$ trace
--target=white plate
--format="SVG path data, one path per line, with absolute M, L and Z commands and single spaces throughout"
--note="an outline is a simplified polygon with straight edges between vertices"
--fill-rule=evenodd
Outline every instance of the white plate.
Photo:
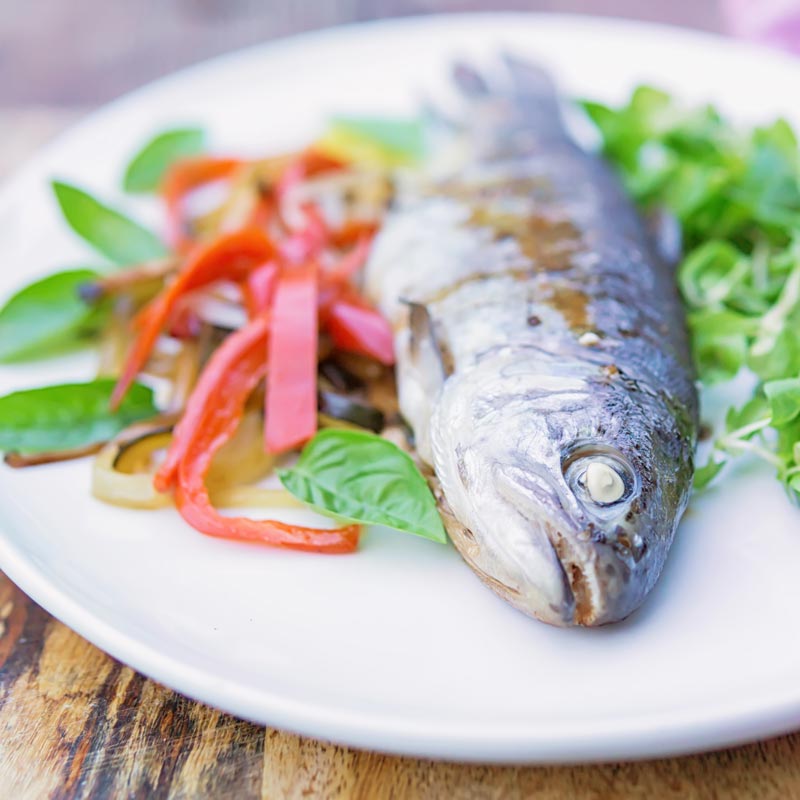
M 89 464 L 82 462 L 24 471 L 0 470 L 0 566 L 47 610 L 111 654 L 181 692 L 252 720 L 367 748 L 437 757 L 502 761 L 555 761 L 644 757 L 707 748 L 781 732 L 800 725 L 800 639 L 795 635 L 800 601 L 800 515 L 767 472 L 745 471 L 693 506 L 685 519 L 661 582 L 642 611 L 623 624 L 600 630 L 557 630 L 529 620 L 494 597 L 468 570 L 453 549 L 381 530 L 370 532 L 357 556 L 330 557 L 274 551 L 211 540 L 191 531 L 174 512 L 131 512 L 104 506 L 89 497 Z M 164 125 L 198 120 L 210 127 L 217 150 L 257 153 L 303 141 L 331 111 L 400 112 L 413 108 L 420 89 L 432 95 L 445 85 L 448 61 L 456 55 L 484 58 L 502 46 L 548 63 L 571 93 L 618 100 L 638 81 L 653 81 L 694 100 L 710 99 L 743 118 L 766 119 L 778 111 L 797 119 L 800 67 L 788 58 L 699 34 L 644 25 L 570 17 L 484 15 L 392 21 L 308 35 L 213 61 L 147 87 L 95 114 L 41 153 L 0 193 L 0 291 L 4 294 L 33 275 L 92 259 L 60 221 L 46 182 L 54 174 L 79 182 L 120 203 L 119 175 L 126 158 L 147 135 Z M 72 358 L 0 369 L 0 391 L 91 375 L 91 358 Z

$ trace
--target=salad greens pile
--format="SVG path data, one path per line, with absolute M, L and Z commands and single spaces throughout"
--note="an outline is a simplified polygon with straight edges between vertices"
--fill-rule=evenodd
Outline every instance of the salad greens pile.
M 603 154 L 617 167 L 629 192 L 644 208 L 666 207 L 682 224 L 685 256 L 678 270 L 678 283 L 687 308 L 692 347 L 700 381 L 707 386 L 730 380 L 748 371 L 755 376 L 755 386 L 746 404 L 728 409 L 723 432 L 714 440 L 710 460 L 695 473 L 695 488 L 706 486 L 732 457 L 751 452 L 771 464 L 793 498 L 800 501 L 800 156 L 797 138 L 785 120 L 747 130 L 734 125 L 711 106 L 687 109 L 666 93 L 644 85 L 635 90 L 627 104 L 618 109 L 587 100 L 581 104 L 601 134 Z

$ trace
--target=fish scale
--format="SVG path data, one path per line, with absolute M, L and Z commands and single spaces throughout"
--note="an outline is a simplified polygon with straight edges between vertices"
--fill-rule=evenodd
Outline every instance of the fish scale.
M 608 165 L 572 142 L 561 122 L 553 83 L 537 66 L 507 58 L 505 82 L 492 83 L 462 64 L 455 72 L 467 102 L 459 144 L 464 160 L 446 176 L 405 181 L 367 265 L 366 287 L 395 326 L 400 408 L 414 432 L 419 457 L 432 469 L 432 480 L 452 541 L 484 583 L 522 611 L 556 625 L 598 625 L 622 619 L 643 601 L 660 573 L 690 491 L 697 424 L 697 400 L 682 310 L 671 267 L 661 260 L 643 222 Z

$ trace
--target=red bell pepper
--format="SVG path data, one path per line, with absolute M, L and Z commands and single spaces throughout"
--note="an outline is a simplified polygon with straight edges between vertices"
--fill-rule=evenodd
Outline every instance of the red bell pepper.
M 371 221 L 357 220 L 350 220 L 340 227 L 335 229 L 330 230 L 329 235 L 330 243 L 334 246 L 340 248 L 352 247 L 365 237 L 372 239 L 377 232 L 378 228 L 377 224 Z
M 175 338 L 182 339 L 192 339 L 199 336 L 202 326 L 202 321 L 197 314 L 188 296 L 179 301 L 171 314 L 167 324 L 169 335 Z
M 290 264 L 300 264 L 316 256 L 327 242 L 328 236 L 327 226 L 318 208 L 312 202 L 303 206 L 302 210 L 307 222 L 302 229 L 292 234 L 279 243 L 278 247 L 281 257 Z
M 274 262 L 270 261 L 250 272 L 243 282 L 243 290 L 246 307 L 251 318 L 270 308 L 278 275 L 278 265 Z
M 284 170 L 277 183 L 276 192 L 280 202 L 290 190 L 305 179 L 329 171 L 339 170 L 346 166 L 346 162 L 310 148 L 300 153 Z
M 167 239 L 177 251 L 185 251 L 193 242 L 188 234 L 183 205 L 187 194 L 202 185 L 228 177 L 244 163 L 239 159 L 202 156 L 178 161 L 169 168 L 162 181 L 160 191 L 166 207 Z
M 214 416 L 217 406 L 223 404 L 228 395 L 227 386 L 220 386 L 224 380 L 229 381 L 232 389 L 244 392 L 249 387 L 248 395 L 263 377 L 266 370 L 264 354 L 270 323 L 268 314 L 261 314 L 245 327 L 229 335 L 214 352 L 191 394 L 183 415 L 176 426 L 171 446 L 154 479 L 154 487 L 163 493 L 174 487 L 178 465 L 185 456 L 192 440 L 207 427 L 208 418 Z
M 386 365 L 394 365 L 393 331 L 388 321 L 348 284 L 326 280 L 320 292 L 320 315 L 321 325 L 328 334 L 336 347 L 371 357 Z
M 327 272 L 327 277 L 333 281 L 340 281 L 344 282 L 348 281 L 363 267 L 367 260 L 372 243 L 372 235 L 366 234 L 357 240 L 350 251 L 343 256 L 334 267 Z
M 231 540 L 248 541 L 293 549 L 329 553 L 351 553 L 357 546 L 360 528 L 355 525 L 333 530 L 309 528 L 270 520 L 254 520 L 242 517 L 227 517 L 218 513 L 211 504 L 205 480 L 214 455 L 234 434 L 242 416 L 247 399 L 263 376 L 266 369 L 264 355 L 269 327 L 269 316 L 263 313 L 244 328 L 230 335 L 211 358 L 190 398 L 185 414 L 176 428 L 172 444 L 154 482 L 158 491 L 165 491 L 174 486 L 177 507 L 185 520 L 202 533 Z
M 333 303 L 328 313 L 325 327 L 335 346 L 345 350 L 369 356 L 386 365 L 392 365 L 395 361 L 392 330 L 386 319 L 376 310 L 346 299 L 340 299 Z
M 248 228 L 222 235 L 211 243 L 198 246 L 190 255 L 180 273 L 137 317 L 136 326 L 139 331 L 111 398 L 111 408 L 117 408 L 127 390 L 146 362 L 159 335 L 173 311 L 178 300 L 187 292 L 221 279 L 240 281 L 245 278 L 253 267 L 271 258 L 274 254 L 274 248 L 271 241 L 264 232 L 256 228 Z
M 272 316 L 272 328 L 268 348 L 269 371 L 265 403 L 265 444 L 268 452 L 279 453 L 302 444 L 313 436 L 317 429 L 317 388 L 318 304 L 318 268 L 313 262 L 301 266 L 286 268 L 279 280 L 275 291 Z

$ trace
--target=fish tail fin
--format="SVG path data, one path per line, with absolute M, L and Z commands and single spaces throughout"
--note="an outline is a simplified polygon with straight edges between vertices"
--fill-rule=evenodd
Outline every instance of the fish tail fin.
M 452 71 L 454 84 L 461 95 L 478 117 L 482 116 L 501 139 L 506 139 L 511 132 L 529 132 L 535 134 L 536 139 L 568 138 L 561 115 L 558 91 L 552 76 L 539 64 L 509 53 L 503 53 L 501 57 L 504 69 L 499 70 L 488 79 L 472 65 L 460 61 L 454 64 Z M 481 109 L 486 109 L 489 113 L 480 115 Z

